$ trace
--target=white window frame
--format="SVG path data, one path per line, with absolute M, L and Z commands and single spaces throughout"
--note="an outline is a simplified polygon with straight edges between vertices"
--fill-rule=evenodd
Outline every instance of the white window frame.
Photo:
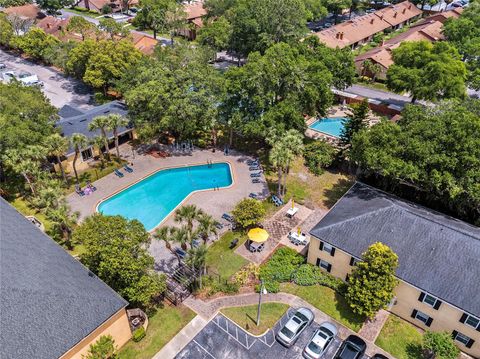
M 323 247 L 323 251 L 327 252 L 327 253 L 331 254 L 332 250 L 333 250 L 333 246 L 325 242 L 324 241 Z
M 320 259 L 319 266 L 321 268 L 327 271 L 328 271 L 328 267 L 332 265 L 328 262 L 324 260 Z M 323 263 L 324 265 L 325 263 L 326 267 L 322 266 Z
M 426 324 L 430 318 L 431 317 L 422 312 L 417 310 L 416 314 L 415 315 L 415 319 L 421 321 L 422 323 Z M 425 318 L 425 320 L 421 319 L 424 318 Z
M 424 303 L 434 308 L 437 303 L 438 299 L 435 297 L 427 293 L 426 292 L 422 301 Z M 427 298 L 433 299 L 433 303 L 431 303 L 427 302 Z
M 467 314 L 467 318 L 465 320 L 464 324 L 468 325 L 468 326 L 473 328 L 476 329 L 477 329 L 480 324 L 480 319 L 474 316 Z M 477 321 L 477 322 L 476 326 L 474 326 L 466 322 L 471 318 Z
M 454 340 L 455 340 L 462 344 L 466 346 L 469 342 L 470 342 L 471 338 L 459 332 L 457 332 L 455 337 Z

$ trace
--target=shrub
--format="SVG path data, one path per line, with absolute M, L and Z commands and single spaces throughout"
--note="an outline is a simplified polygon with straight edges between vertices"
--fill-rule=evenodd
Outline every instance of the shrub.
M 259 275 L 259 266 L 253 263 L 251 263 L 241 268 L 236 274 L 235 272 L 234 279 L 235 283 L 236 283 L 241 286 L 245 285 L 251 280 L 258 279 Z
M 73 9 L 80 12 L 85 12 L 89 10 L 83 7 L 75 6 L 74 5 Z
M 422 346 L 426 355 L 425 356 L 432 357 L 431 354 L 437 359 L 456 359 L 460 352 L 457 346 L 456 346 L 452 337 L 448 332 L 433 332 L 427 331 L 423 337 L 423 344 Z
M 112 8 L 107 4 L 105 4 L 101 9 L 102 14 L 107 14 L 112 13 Z
M 311 143 L 305 146 L 304 153 L 305 164 L 313 174 L 318 175 L 322 174 L 325 168 L 331 165 L 334 159 L 335 155 L 335 149 L 331 145 L 326 142 L 322 140 L 318 140 Z
M 207 292 L 207 296 L 211 296 L 219 292 L 227 294 L 233 294 L 238 293 L 240 286 L 238 283 L 231 281 L 220 281 L 216 278 L 212 276 L 206 276 L 202 279 L 204 287 L 208 288 Z
M 146 335 L 146 332 L 143 326 L 135 330 L 132 335 L 132 339 L 134 342 L 138 342 L 142 340 Z
M 237 204 L 232 212 L 236 223 L 241 227 L 246 228 L 255 225 L 262 220 L 265 215 L 265 209 L 261 202 L 254 199 L 248 198 L 242 200 Z
M 321 271 L 320 270 L 320 275 L 318 278 L 318 284 L 332 289 L 339 293 L 343 295 L 345 295 L 347 287 L 345 283 L 340 279 L 333 276 L 328 273 Z
M 279 282 L 275 281 L 264 281 L 264 286 L 267 292 L 270 293 L 277 293 L 280 291 L 280 287 Z M 260 284 L 257 284 L 255 287 L 255 291 L 258 293 L 260 290 Z
M 98 358 L 107 359 L 116 358 L 116 348 L 114 339 L 109 335 L 102 335 L 96 342 L 90 345 L 87 355 L 83 358 L 88 359 L 100 359 Z
M 267 281 L 272 281 L 283 282 L 290 281 L 292 274 L 297 267 L 304 262 L 304 257 L 291 248 L 287 247 L 283 247 L 278 249 L 266 263 L 260 267 L 260 278 L 261 278 Z
M 297 284 L 303 286 L 309 286 L 317 284 L 319 280 L 322 275 L 320 268 L 309 264 L 302 264 L 293 274 L 293 281 Z

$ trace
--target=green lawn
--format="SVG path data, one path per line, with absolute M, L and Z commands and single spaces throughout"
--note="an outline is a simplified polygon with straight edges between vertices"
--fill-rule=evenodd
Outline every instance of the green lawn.
M 261 307 L 261 312 L 260 325 L 256 326 L 257 310 L 257 305 L 253 305 L 241 307 L 234 307 L 222 309 L 221 312 L 244 329 L 255 335 L 263 334 L 268 329 L 273 327 L 276 322 L 282 317 L 289 307 L 288 305 L 280 303 L 264 303 Z
M 301 286 L 291 283 L 282 283 L 280 289 L 283 292 L 290 293 L 298 296 L 311 304 L 326 314 L 330 316 L 342 324 L 357 332 L 358 332 L 364 322 L 364 318 L 352 312 L 344 298 L 336 292 L 330 288 L 318 285 L 310 286 Z
M 195 313 L 183 305 L 176 307 L 165 306 L 163 309 L 159 309 L 153 316 L 149 317 L 149 324 L 146 337 L 137 343 L 130 341 L 119 351 L 118 359 L 150 359 L 184 327 L 195 317 Z
M 244 233 L 228 231 L 221 238 L 210 246 L 208 250 L 206 262 L 207 267 L 209 270 L 209 274 L 218 273 L 222 278 L 226 279 L 230 278 L 233 274 L 248 263 L 246 259 L 234 252 L 236 248 L 243 244 L 247 238 Z M 231 249 L 229 248 L 231 241 L 235 238 L 239 238 L 240 240 L 235 248 Z
M 377 345 L 394 356 L 399 359 L 415 359 L 421 357 L 421 351 L 422 335 L 419 329 L 406 321 L 392 314 L 390 315 L 382 329 L 375 343 Z
M 18 197 L 9 203 L 13 206 L 21 213 L 25 216 L 35 216 L 44 226 L 47 233 L 51 232 L 52 226 L 52 222 L 46 218 L 44 213 L 34 208 L 26 201 L 22 197 Z

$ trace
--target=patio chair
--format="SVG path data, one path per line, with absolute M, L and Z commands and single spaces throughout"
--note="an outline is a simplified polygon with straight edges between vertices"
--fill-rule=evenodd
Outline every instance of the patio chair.
M 236 239 L 232 240 L 229 246 L 230 250 L 231 249 L 235 248 L 237 244 L 239 241 L 239 239 L 238 238 L 234 238 Z
M 249 169 L 251 171 L 260 171 L 261 169 L 261 167 L 257 166 L 250 166 Z
M 252 178 L 257 178 L 261 176 L 261 173 L 251 173 L 250 176 Z
M 177 255 L 182 259 L 186 257 L 187 253 L 182 249 L 178 247 L 173 251 L 177 254 L 175 255 Z
M 225 212 L 222 216 L 222 219 L 224 219 L 230 222 L 233 222 L 234 220 L 234 218 L 230 215 L 226 213 Z
M 224 225 L 222 223 L 218 222 L 215 224 L 215 227 L 220 230 L 223 229 Z
M 258 195 L 254 193 L 250 193 L 249 196 L 250 198 L 254 199 L 258 199 Z
M 97 190 L 97 188 L 96 187 L 92 185 L 90 181 L 87 181 L 86 183 L 86 187 L 90 189 L 93 192 Z
M 124 171 L 127 171 L 128 173 L 132 173 L 134 170 L 126 164 L 122 167 L 126 170 Z
M 246 163 L 250 166 L 258 165 L 259 164 L 258 160 L 250 160 L 252 159 L 248 160 L 247 161 Z
M 114 172 L 116 176 L 120 178 L 124 177 L 124 175 L 120 170 L 116 169 L 115 168 Z
M 75 190 L 78 195 L 83 196 L 85 195 L 84 191 L 82 190 L 78 184 L 76 185 L 75 186 Z
M 192 247 L 194 248 L 198 248 L 200 245 L 200 241 L 195 239 L 195 240 L 192 241 Z
M 261 182 L 260 179 L 256 178 L 252 178 L 252 183 L 260 183 Z

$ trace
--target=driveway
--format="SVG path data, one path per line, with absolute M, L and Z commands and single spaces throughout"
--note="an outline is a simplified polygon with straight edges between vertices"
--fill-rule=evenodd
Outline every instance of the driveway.
M 62 73 L 50 67 L 39 65 L 19 57 L 6 52 L 0 48 L 0 63 L 7 64 L 7 69 L 3 70 L 12 70 L 18 72 L 29 72 L 37 75 L 39 79 L 45 83 L 42 91 L 55 107 L 60 108 L 67 104 L 77 108 L 87 109 L 93 106 L 92 90 L 80 81 L 66 76 Z
M 228 359 L 232 358 L 239 359 L 249 359 L 253 358 L 272 359 L 291 359 L 302 358 L 302 351 L 319 325 L 315 322 L 302 333 L 295 345 L 290 348 L 286 348 L 280 344 L 275 339 L 275 335 L 292 315 L 295 309 L 290 308 L 287 312 L 275 325 L 273 329 L 269 330 L 262 336 L 256 337 L 245 331 L 230 320 L 220 314 L 216 316 L 176 355 L 175 359 Z M 337 337 L 327 350 L 328 351 L 321 357 L 327 359 L 333 358 L 340 346 L 342 341 Z M 369 356 L 363 356 L 362 359 L 367 359 Z
M 402 107 L 403 108 L 407 104 L 411 104 L 411 99 L 410 97 L 397 94 L 390 92 L 375 89 L 359 85 L 353 85 L 342 91 L 349 93 L 361 96 L 365 98 L 376 100 L 386 103 Z

